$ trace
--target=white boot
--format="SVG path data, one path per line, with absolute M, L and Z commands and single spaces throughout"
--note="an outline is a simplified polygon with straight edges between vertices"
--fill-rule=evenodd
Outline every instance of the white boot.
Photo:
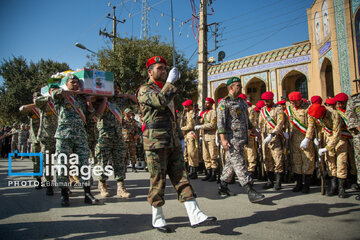
M 162 207 L 156 207 L 152 206 L 152 226 L 157 228 L 158 227 L 163 227 L 167 225 L 165 219 L 165 218 L 162 211 Z
M 184 203 L 190 222 L 191 226 L 196 225 L 204 221 L 209 217 L 203 213 L 200 209 L 195 199 L 190 199 L 192 200 L 185 201 Z

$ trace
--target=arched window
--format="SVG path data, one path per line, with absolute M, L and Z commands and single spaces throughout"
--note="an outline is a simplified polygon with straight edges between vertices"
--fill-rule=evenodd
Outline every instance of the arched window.
M 307 80 L 305 75 L 301 75 L 296 81 L 295 84 L 295 89 L 300 92 L 301 92 L 301 93 L 303 97 L 303 98 L 308 99 L 308 91 Z

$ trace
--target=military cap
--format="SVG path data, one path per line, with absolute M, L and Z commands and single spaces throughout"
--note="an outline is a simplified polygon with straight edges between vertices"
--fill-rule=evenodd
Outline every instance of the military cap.
M 291 102 L 292 101 L 298 101 L 302 99 L 302 94 L 300 92 L 294 91 L 295 92 L 291 92 L 288 96 Z
M 228 86 L 235 82 L 241 82 L 241 80 L 237 77 L 233 77 L 231 78 L 227 81 L 226 86 Z
M 208 97 L 207 96 L 206 101 L 212 104 L 216 103 L 215 102 L 212 98 Z
M 266 92 L 265 92 L 261 95 L 261 99 L 264 100 L 272 100 L 274 96 L 274 93 L 270 91 Z
M 284 100 L 280 100 L 282 101 L 279 101 L 275 104 L 279 105 L 283 105 L 286 104 L 286 101 Z
M 323 100 L 322 99 L 320 96 L 314 95 L 316 96 L 311 97 L 311 102 L 312 104 L 316 103 L 321 104 Z
M 318 119 L 323 117 L 325 115 L 326 111 L 327 111 L 325 107 L 319 104 L 316 103 L 311 105 L 308 111 L 309 115 L 313 117 Z
M 193 104 L 193 101 L 189 99 L 185 101 L 181 104 L 184 106 L 189 106 Z
M 159 56 L 155 56 L 150 58 L 149 58 L 146 63 L 146 68 L 149 68 L 150 65 L 157 63 L 164 63 L 167 67 L 167 63 L 166 61 L 163 57 Z
M 257 112 L 260 112 L 260 109 L 257 107 L 256 107 L 253 109 Z
M 220 98 L 219 100 L 218 98 L 218 104 L 222 99 L 224 98 Z
M 336 102 L 335 98 L 330 98 L 326 99 L 325 103 L 329 105 L 333 105 L 337 103 Z
M 260 109 L 265 106 L 265 105 L 264 101 L 261 100 L 256 103 L 256 107 Z
M 337 102 L 341 102 L 349 100 L 348 99 L 348 95 L 344 93 L 340 93 L 338 94 L 334 97 Z

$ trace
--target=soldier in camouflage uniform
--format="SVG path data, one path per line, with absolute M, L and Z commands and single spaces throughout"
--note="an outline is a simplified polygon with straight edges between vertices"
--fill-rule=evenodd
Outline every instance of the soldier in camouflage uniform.
M 346 110 L 347 121 L 348 128 L 352 135 L 353 135 L 353 139 L 355 154 L 355 159 L 357 171 L 357 181 L 359 185 L 360 183 L 360 94 L 359 92 L 354 94 L 353 94 L 349 100 L 348 99 Z M 354 80 L 358 86 L 357 85 L 357 89 L 360 89 L 360 79 Z M 355 198 L 355 199 L 360 200 L 360 194 L 358 194 Z
M 56 111 L 54 107 L 54 103 L 51 96 L 40 96 L 36 98 L 35 97 L 34 102 L 36 106 L 40 111 L 40 123 L 39 130 L 37 135 L 37 139 L 40 143 L 41 149 L 42 154 L 48 154 L 49 158 L 48 164 L 44 156 L 43 161 L 43 165 L 45 170 L 44 175 L 45 175 L 46 183 L 47 190 L 46 195 L 50 196 L 53 195 L 53 188 L 52 186 L 53 174 L 51 171 L 52 167 L 51 156 L 56 153 L 55 149 L 56 141 L 54 137 L 56 132 L 57 126 L 57 115 Z M 49 94 L 51 94 L 51 91 L 60 87 L 56 84 L 49 84 Z
M 267 183 L 263 187 L 263 189 L 268 189 L 274 187 L 276 191 L 281 189 L 281 180 L 284 169 L 283 168 L 284 161 L 283 146 L 283 141 L 285 137 L 282 131 L 285 122 L 284 113 L 281 107 L 278 107 L 273 101 L 274 94 L 271 92 L 264 92 L 261 97 L 265 103 L 265 106 L 260 110 L 259 123 L 260 130 L 264 139 L 263 150 L 264 161 L 265 165 L 265 169 L 267 176 Z M 274 172 L 277 178 L 275 180 Z
M 19 150 L 18 147 L 18 136 L 20 129 L 19 131 L 19 126 L 16 124 L 14 124 L 12 129 L 11 130 L 9 134 L 9 135 L 13 136 L 11 138 L 11 152 L 14 153 L 16 149 L 17 151 Z
M 212 107 L 215 102 L 212 98 L 206 98 L 205 102 L 205 106 L 206 110 L 201 114 L 201 121 L 202 125 L 195 126 L 195 130 L 203 130 L 203 134 L 202 149 L 203 157 L 207 174 L 203 181 L 207 181 L 211 182 L 216 181 L 216 177 L 218 170 L 219 166 L 218 161 L 218 148 L 215 141 L 216 137 L 217 121 L 216 115 L 216 111 Z
M 183 154 L 182 147 L 184 150 L 184 138 L 180 128 L 176 121 L 176 117 L 173 99 L 174 99 L 177 89 L 173 84 L 178 78 L 178 70 L 174 67 L 170 72 L 167 78 L 166 65 L 166 60 L 158 55 L 149 59 L 146 64 L 149 81 L 140 87 L 137 93 L 137 97 L 144 122 L 142 128 L 145 154 L 150 174 L 150 188 L 148 196 L 148 201 L 152 207 L 152 226 L 162 232 L 173 232 L 167 225 L 162 210 L 162 206 L 166 203 L 164 198 L 166 178 L 167 173 L 177 192 L 178 200 L 184 203 L 186 209 L 192 226 L 194 227 L 216 221 L 216 218 L 206 216 L 199 208 L 195 199 L 195 194 L 189 180 L 184 165 Z
M 97 125 L 96 118 L 92 117 L 87 117 L 86 120 L 86 127 L 87 139 L 90 151 L 90 157 L 92 160 L 92 165 L 96 165 L 98 163 L 96 158 L 95 155 L 95 148 L 97 143 L 98 137 Z
M 313 120 L 308 114 L 308 109 L 310 105 L 302 100 L 302 94 L 299 92 L 293 92 L 289 94 L 291 105 L 287 105 L 285 112 L 288 118 L 290 139 L 290 144 L 292 164 L 292 168 L 296 182 L 296 186 L 291 191 L 296 192 L 309 193 L 310 189 L 311 178 L 315 167 L 315 159 L 313 139 L 314 133 L 313 128 L 308 128 L 309 123 Z M 302 183 L 304 178 L 304 184 Z
M 51 92 L 51 96 L 54 102 L 56 112 L 58 116 L 58 126 L 55 134 L 56 142 L 56 155 L 63 154 L 69 159 L 71 153 L 77 154 L 79 163 L 77 164 L 79 175 L 79 179 L 83 186 L 85 195 L 84 202 L 88 204 L 95 204 L 99 201 L 91 195 L 90 186 L 90 182 L 82 177 L 81 176 L 81 170 L 83 166 L 89 167 L 89 160 L 90 152 L 86 137 L 86 130 L 85 128 L 86 114 L 92 114 L 95 110 L 93 109 L 90 97 L 87 97 L 86 101 L 77 95 L 80 91 L 80 82 L 78 77 L 74 75 L 70 75 L 66 81 L 66 85 L 69 90 L 60 89 L 56 89 Z M 68 162 L 64 162 L 64 157 L 58 158 L 58 164 L 59 168 L 57 172 L 57 182 L 61 188 L 61 205 L 65 207 L 69 206 L 69 191 L 68 193 L 69 179 Z
M 27 153 L 27 143 L 29 136 L 29 130 L 28 132 L 26 124 L 21 124 L 21 128 L 18 135 L 18 146 L 19 152 L 23 153 Z M 21 161 L 23 158 L 24 157 L 21 157 Z
M 256 192 L 252 186 L 252 178 L 246 168 L 244 156 L 244 146 L 248 141 L 248 131 L 249 129 L 260 138 L 259 133 L 255 130 L 248 117 L 247 110 L 248 106 L 246 102 L 238 96 L 241 91 L 241 79 L 234 77 L 227 81 L 226 83 L 229 94 L 220 101 L 217 110 L 217 125 L 222 147 L 228 152 L 226 159 L 225 165 L 222 172 L 220 186 L 218 192 L 221 196 L 228 195 L 228 196 L 233 195 L 227 187 L 233 176 L 234 172 L 237 176 L 241 185 L 246 189 L 250 202 L 257 202 L 264 199 L 264 195 Z
M 119 96 L 120 88 L 116 83 L 115 88 L 115 96 L 110 98 L 104 97 L 102 102 L 96 112 L 98 118 L 97 127 L 99 135 L 95 151 L 95 156 L 104 170 L 106 166 L 110 161 L 114 169 L 114 176 L 117 182 L 117 196 L 121 198 L 128 198 L 132 195 L 126 190 L 124 182 L 125 178 L 125 171 L 126 165 L 124 160 L 126 152 L 125 144 L 123 138 L 121 120 L 121 116 L 116 116 L 115 108 L 120 109 L 125 105 L 131 104 L 130 100 Z M 99 177 L 101 194 L 104 198 L 109 196 L 106 181 L 109 177 L 103 174 Z M 117 111 L 120 113 L 121 109 Z
M 123 120 L 123 126 L 122 131 L 123 137 L 125 144 L 126 153 L 124 161 L 126 166 L 130 163 L 132 167 L 132 172 L 137 172 L 135 165 L 136 163 L 136 142 L 139 136 L 137 131 L 138 127 L 137 126 L 137 122 L 131 117 L 132 113 L 132 109 L 126 108 L 124 112 L 125 116 Z

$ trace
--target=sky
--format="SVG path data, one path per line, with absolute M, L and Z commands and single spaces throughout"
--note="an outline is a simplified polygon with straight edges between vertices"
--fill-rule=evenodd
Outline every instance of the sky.
M 107 18 L 107 14 L 113 15 L 113 6 L 116 6 L 116 15 L 117 19 L 126 21 L 117 25 L 117 32 L 119 37 L 140 38 L 142 11 L 142 0 L 2 0 L 0 10 L 0 30 L 1 34 L 0 47 L 0 62 L 17 57 L 22 56 L 29 62 L 38 62 L 41 58 L 68 63 L 72 70 L 80 69 L 84 67 L 88 61 L 86 55 L 90 53 L 74 46 L 77 41 L 95 52 L 103 48 L 112 48 L 111 40 L 99 35 L 99 29 L 112 32 L 112 20 Z M 309 39 L 306 9 L 313 5 L 313 0 L 212 0 L 211 8 L 208 5 L 208 24 L 219 23 L 217 33 L 218 49 L 209 53 L 209 57 L 213 56 L 218 60 L 218 51 L 225 51 L 224 62 L 292 45 L 294 43 Z M 201 0 L 173 0 L 173 8 L 174 42 L 176 51 L 183 53 L 193 67 L 197 64 L 197 41 L 194 34 L 192 16 L 194 6 L 194 12 L 198 13 Z M 161 40 L 170 44 L 172 40 L 171 29 L 171 0 L 148 0 L 149 36 L 160 36 Z M 210 27 L 208 35 L 208 50 L 214 49 L 214 27 Z

